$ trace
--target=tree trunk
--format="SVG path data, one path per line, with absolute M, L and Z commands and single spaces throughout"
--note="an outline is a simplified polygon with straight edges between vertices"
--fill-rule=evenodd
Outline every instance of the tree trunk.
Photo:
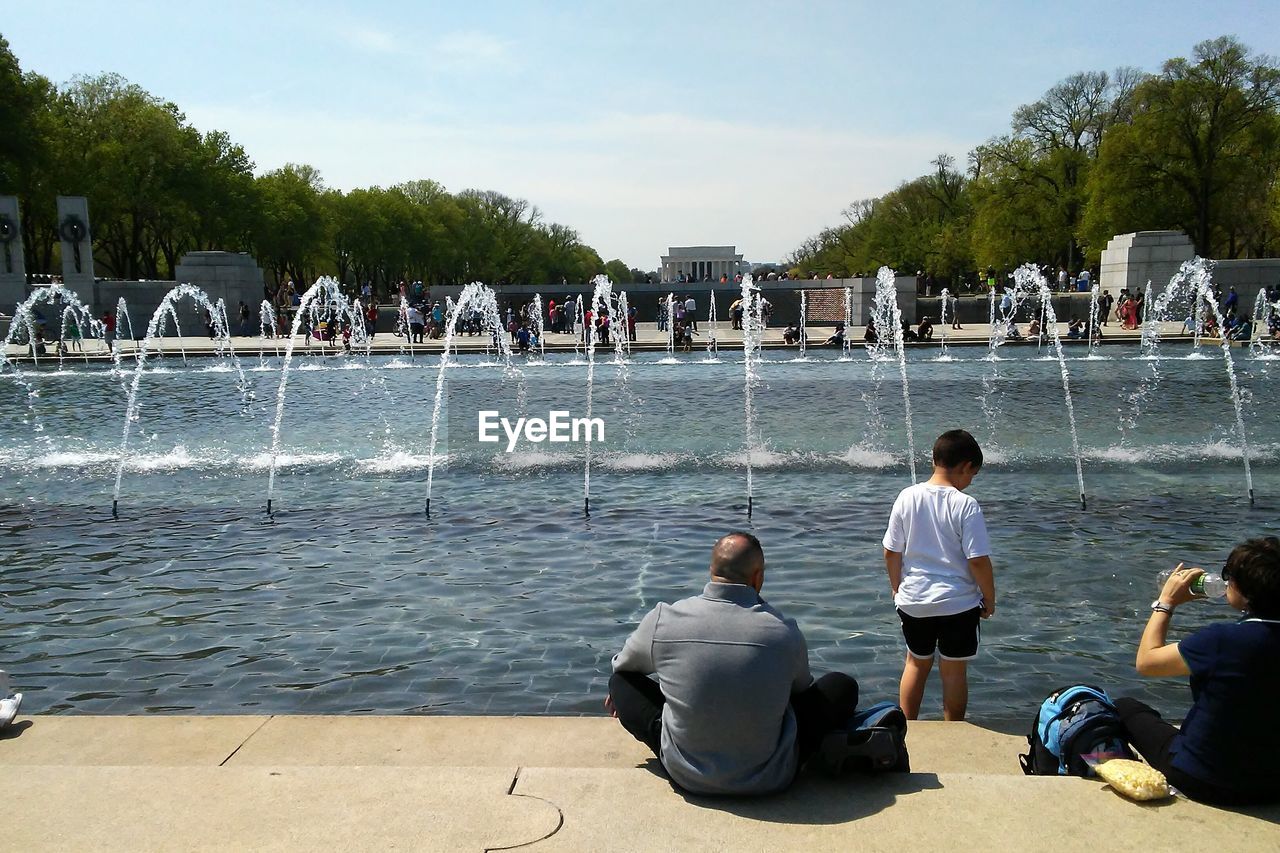
M 1201 176 L 1196 207 L 1197 219 L 1196 249 L 1198 254 L 1203 257 L 1212 257 L 1212 248 L 1210 244 L 1211 228 L 1211 218 L 1210 205 L 1212 190 L 1212 179 L 1207 173 Z

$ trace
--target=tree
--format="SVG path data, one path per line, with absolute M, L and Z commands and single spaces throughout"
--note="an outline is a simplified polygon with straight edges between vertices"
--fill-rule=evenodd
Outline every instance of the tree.
M 608 262 L 604 265 L 604 273 L 615 285 L 622 284 L 631 283 L 633 277 L 630 269 L 624 262 L 619 259 L 615 259 Z
M 1198 252 L 1206 256 L 1234 255 L 1241 246 L 1236 237 L 1255 230 L 1266 217 L 1262 204 L 1249 216 L 1239 205 L 1241 199 L 1265 192 L 1275 178 L 1275 158 L 1269 155 L 1280 140 L 1280 69 L 1273 58 L 1254 55 L 1234 37 L 1226 36 L 1196 44 L 1191 59 L 1177 58 L 1165 62 L 1162 73 L 1139 84 L 1133 93 L 1132 124 L 1118 127 L 1102 141 L 1099 166 L 1090 185 L 1090 212 L 1083 231 L 1095 252 L 1110 234 L 1151 226 L 1153 220 L 1165 227 L 1181 228 L 1190 234 Z
M 806 277 L 811 274 L 845 277 L 886 265 L 901 269 L 919 269 L 948 276 L 959 274 L 966 262 L 956 257 L 957 247 L 968 246 L 961 234 L 967 234 L 970 203 L 967 178 L 955 169 L 953 158 L 944 154 L 933 159 L 933 173 L 905 183 L 879 199 L 862 199 L 844 209 L 845 225 L 826 229 L 804 243 L 788 260 L 795 273 Z
M 324 186 L 318 171 L 307 165 L 288 164 L 284 167 L 266 173 L 255 181 L 259 202 L 258 218 L 254 228 L 254 250 L 260 263 L 272 270 L 278 281 L 287 277 L 299 283 L 305 283 L 314 278 L 325 257 L 330 227 L 329 217 L 321 199 Z
M 90 200 L 95 259 L 102 273 L 127 278 L 171 276 L 183 253 L 193 250 L 250 250 L 277 281 L 288 277 L 304 284 L 323 272 L 336 271 L 342 282 L 373 282 L 378 291 L 389 293 L 400 280 L 420 280 L 432 284 L 482 280 L 496 286 L 514 282 L 585 281 L 605 268 L 598 254 L 569 226 L 543 223 L 536 205 L 495 191 L 468 190 L 454 195 L 433 179 L 412 180 L 387 188 L 327 189 L 313 166 L 289 164 L 254 178 L 254 165 L 243 148 L 222 131 L 195 129 L 176 105 L 162 100 L 116 74 L 74 78 L 62 91 L 37 74 L 23 73 L 7 42 L 0 36 L 0 190 L 20 195 L 28 270 L 52 271 L 58 238 L 54 197 L 59 194 L 86 195 Z
M 973 244 L 978 266 L 1015 264 L 1028 259 L 1054 260 L 1071 269 L 1083 262 L 1077 240 L 1087 198 L 1085 182 L 1107 128 L 1126 117 L 1131 93 L 1143 76 L 1135 69 L 1121 68 L 1112 75 L 1102 72 L 1079 72 L 1054 85 L 1038 101 L 1017 108 L 1012 119 L 1012 133 L 987 141 L 970 158 L 978 167 Z
M 4 38 L 0 36 L 0 129 L 0 193 L 19 195 L 26 269 L 30 271 L 51 269 L 55 232 L 51 224 L 55 216 L 53 178 L 57 170 L 55 164 L 60 114 L 57 89 L 45 78 L 33 72 L 23 72 Z
M 15 192 L 25 188 L 24 175 L 37 164 L 43 153 L 42 123 L 38 118 L 48 105 L 48 82 L 38 75 L 23 73 L 16 57 L 11 51 L 7 41 L 0 35 L 0 128 L 4 129 L 0 136 L 0 192 Z

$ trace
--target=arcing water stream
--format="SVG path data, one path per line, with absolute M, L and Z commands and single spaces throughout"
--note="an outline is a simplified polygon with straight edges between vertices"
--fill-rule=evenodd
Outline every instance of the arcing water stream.
M 907 440 L 908 465 L 912 483 L 917 482 L 916 469 L 916 460 L 908 379 L 905 354 L 902 316 L 897 300 L 896 273 L 888 267 L 881 267 L 877 273 L 873 308 L 878 336 L 877 340 L 881 349 L 885 344 L 885 335 L 889 334 L 896 355 L 900 376 Z

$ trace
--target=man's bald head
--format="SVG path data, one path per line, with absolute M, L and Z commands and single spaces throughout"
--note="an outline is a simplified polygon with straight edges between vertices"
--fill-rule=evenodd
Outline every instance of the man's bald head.
M 764 568 L 764 556 L 762 547 L 758 539 L 752 534 L 736 530 L 720 538 L 713 548 L 710 569 L 712 575 L 733 583 L 752 584 L 757 572 L 762 572 Z

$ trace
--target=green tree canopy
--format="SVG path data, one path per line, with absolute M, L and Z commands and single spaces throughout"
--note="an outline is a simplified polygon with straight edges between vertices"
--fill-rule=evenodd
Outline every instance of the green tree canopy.
M 1277 248 L 1266 199 L 1277 175 L 1276 147 L 1280 139 L 1280 69 L 1271 57 L 1254 55 L 1235 38 L 1226 36 L 1196 44 L 1191 59 L 1177 58 L 1166 61 L 1161 74 L 1143 81 L 1133 92 L 1132 123 L 1118 126 L 1102 142 L 1099 166 L 1090 185 L 1090 208 L 1083 230 L 1090 245 L 1098 251 L 1112 233 L 1148 228 L 1179 228 L 1189 233 L 1200 255 L 1234 257 L 1242 250 L 1260 253 Z
M 0 36 L 0 189 L 21 196 L 27 267 L 32 272 L 55 272 L 57 243 L 55 196 L 62 193 L 89 197 L 97 272 L 120 278 L 170 278 L 183 253 L 194 250 L 251 251 L 276 281 L 307 282 L 326 272 L 351 285 L 371 282 L 379 293 L 392 294 L 400 281 L 447 283 L 586 282 L 606 266 L 570 226 L 544 222 L 533 203 L 492 190 L 467 190 L 454 194 L 429 178 L 344 192 L 326 186 L 318 170 L 307 164 L 289 164 L 257 174 L 248 153 L 223 131 L 193 128 L 179 108 L 115 74 L 75 78 L 60 89 L 41 76 L 22 71 L 7 42 Z
M 1275 59 L 1254 54 L 1237 39 L 1227 36 L 1197 44 L 1190 59 L 1171 58 L 1155 76 L 1130 68 L 1073 74 L 1012 114 L 1009 133 L 994 137 L 970 152 L 967 173 L 959 174 L 947 157 L 934 160 L 932 173 L 904 183 L 879 198 L 859 200 L 844 210 L 845 221 L 805 240 L 788 260 L 798 274 L 868 272 L 884 263 L 902 270 L 919 269 L 952 279 L 963 270 L 1008 267 L 1028 261 L 1063 265 L 1074 271 L 1087 262 L 1094 263 L 1112 235 L 1138 230 L 1181 229 L 1190 234 L 1200 254 L 1218 257 L 1280 255 L 1280 70 Z

